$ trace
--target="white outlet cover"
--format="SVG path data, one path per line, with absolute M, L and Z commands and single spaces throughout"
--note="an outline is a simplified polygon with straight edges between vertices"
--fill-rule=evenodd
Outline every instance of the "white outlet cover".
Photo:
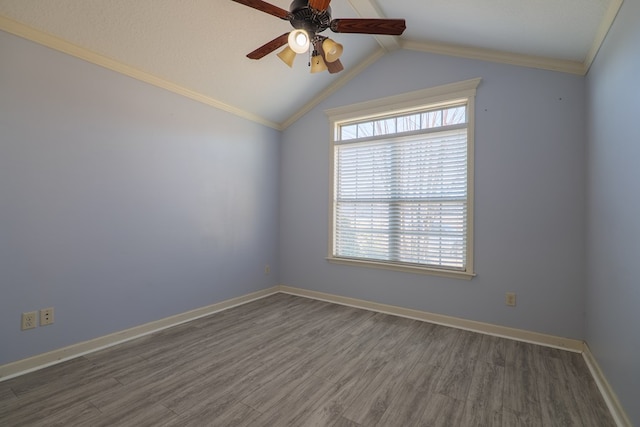
M 22 313 L 21 322 L 21 330 L 24 330 L 36 328 L 37 326 L 36 320 L 37 316 L 37 312 L 33 311 L 34 312 L 28 312 Z
M 50 324 L 54 323 L 54 311 L 53 307 L 52 307 L 40 310 L 40 326 L 50 325 Z

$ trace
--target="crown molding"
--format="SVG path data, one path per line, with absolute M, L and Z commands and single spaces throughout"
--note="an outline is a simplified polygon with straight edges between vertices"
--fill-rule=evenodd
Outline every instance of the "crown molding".
M 432 53 L 480 60 L 533 68 L 562 72 L 580 75 L 584 75 L 586 71 L 584 63 L 576 61 L 564 60 L 492 50 L 473 47 L 435 42 L 420 42 L 404 40 L 400 43 L 403 49 L 428 53 Z
M 361 18 L 374 18 L 383 19 L 387 18 L 375 0 L 347 0 L 352 7 Z M 372 35 L 384 50 L 390 52 L 400 48 L 399 38 L 394 36 L 376 35 Z
M 279 131 L 283 131 L 387 53 L 400 48 L 414 51 L 480 60 L 581 75 L 586 75 L 608 33 L 623 3 L 623 0 L 612 0 L 584 62 L 557 59 L 528 55 L 436 42 L 417 42 L 396 37 L 374 36 L 381 47 L 364 61 L 349 70 L 282 123 L 277 123 L 164 79 L 140 70 L 52 35 L 23 24 L 0 14 L 0 29 L 9 33 L 119 73 L 246 119 Z M 347 0 L 359 16 L 384 17 L 382 11 L 374 0 Z
M 279 130 L 283 130 L 281 125 L 227 104 L 205 95 L 125 64 L 113 59 L 79 46 L 6 17 L 0 14 L 0 30 L 67 54 L 105 68 L 177 94 L 257 123 Z
M 609 31 L 612 26 L 623 3 L 623 0 L 612 0 L 598 29 L 591 48 L 586 57 L 584 65 L 585 69 L 585 74 L 588 72 L 600 49 Z

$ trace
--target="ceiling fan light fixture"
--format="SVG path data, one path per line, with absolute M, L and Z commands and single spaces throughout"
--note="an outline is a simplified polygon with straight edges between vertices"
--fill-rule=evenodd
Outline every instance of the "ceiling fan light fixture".
M 406 23 L 404 19 L 369 18 L 332 18 L 331 0 L 292 0 L 288 11 L 265 0 L 231 0 L 289 22 L 294 29 L 279 36 L 246 55 L 250 59 L 256 60 L 262 58 L 287 44 L 291 50 L 297 54 L 306 54 L 312 57 L 312 73 L 327 70 L 332 74 L 342 71 L 344 67 L 339 59 L 343 52 L 343 46 L 319 34 L 329 29 L 335 33 L 344 33 L 401 36 L 406 28 Z M 293 60 L 289 51 L 285 50 L 278 55 L 287 65 L 292 66 Z
M 288 39 L 288 45 L 295 53 L 300 54 L 308 51 L 310 43 L 310 38 L 308 34 L 305 30 L 297 29 L 290 32 Z
M 311 73 L 317 73 L 325 71 L 328 69 L 326 64 L 324 60 L 321 55 L 320 55 L 315 50 L 311 60 Z
M 288 46 L 286 46 L 282 51 L 277 54 L 278 57 L 287 65 L 291 68 L 293 67 L 293 64 L 297 54 Z
M 327 38 L 322 42 L 322 47 L 324 51 L 326 61 L 331 63 L 334 62 L 340 58 L 343 52 L 343 46 L 333 40 Z

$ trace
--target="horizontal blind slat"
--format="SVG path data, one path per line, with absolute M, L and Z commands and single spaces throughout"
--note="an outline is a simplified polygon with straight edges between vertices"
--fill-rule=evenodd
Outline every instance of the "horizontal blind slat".
M 431 129 L 424 135 L 357 142 L 335 146 L 334 250 L 336 255 L 346 257 L 393 261 L 463 269 L 466 263 L 467 129 L 463 127 L 438 132 Z

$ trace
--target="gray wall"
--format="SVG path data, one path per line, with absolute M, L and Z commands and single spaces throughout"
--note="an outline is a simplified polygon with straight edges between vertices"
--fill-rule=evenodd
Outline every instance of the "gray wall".
M 0 281 L 0 365 L 9 362 L 275 285 L 277 276 L 279 132 L 267 128 L 16 37 L 0 31 Z M 55 306 L 55 325 L 20 332 L 20 313 Z M 265 262 L 273 267 L 270 277 L 263 274 Z
M 283 284 L 469 319 L 579 339 L 584 338 L 585 224 L 585 86 L 584 77 L 471 60 L 403 51 L 398 51 L 384 57 L 284 132 L 281 162 L 281 198 L 280 277 Z M 326 261 L 329 211 L 329 126 L 323 110 L 331 108 L 477 77 L 484 79 L 478 89 L 476 103 L 475 249 L 477 277 L 471 281 L 331 264 Z M 506 291 L 517 292 L 518 304 L 514 309 L 504 305 Z
M 626 0 L 587 77 L 589 99 L 588 106 L 588 263 L 586 340 L 634 425 L 640 425 L 640 330 L 640 280 L 638 276 L 638 263 L 640 258 L 640 135 L 638 124 L 640 113 L 640 85 L 637 80 L 640 67 L 640 27 L 637 22 L 640 15 L 640 0 Z
M 386 56 L 292 126 L 283 134 L 1 32 L 0 40 L 0 365 L 281 283 L 304 288 L 574 338 L 585 338 L 635 424 L 640 422 L 640 414 L 635 401 L 640 392 L 639 286 L 634 274 L 640 247 L 639 145 L 637 131 L 640 27 L 633 20 L 640 15 L 640 3 L 627 0 L 586 80 L 578 76 L 405 51 Z M 326 260 L 329 199 L 329 130 L 324 109 L 482 76 L 477 98 L 475 255 L 477 278 L 468 281 L 329 264 Z M 20 313 L 51 306 L 56 308 L 55 325 L 19 332 Z M 518 307 L 504 307 L 504 292 L 518 293 Z M 264 263 L 272 264 L 271 276 L 263 275 Z

